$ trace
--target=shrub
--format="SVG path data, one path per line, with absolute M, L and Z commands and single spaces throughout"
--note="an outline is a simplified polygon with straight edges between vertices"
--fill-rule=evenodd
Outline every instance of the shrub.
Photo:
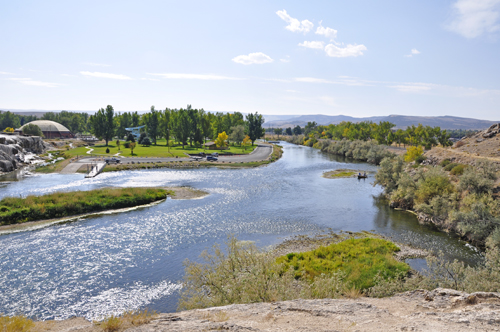
M 492 190 L 495 182 L 497 178 L 496 173 L 495 166 L 490 162 L 486 161 L 482 161 L 477 163 L 476 167 L 470 167 L 465 169 L 463 174 L 460 180 L 459 189 L 464 191 L 466 190 L 473 193 L 490 193 Z
M 424 155 L 420 155 L 415 158 L 415 162 L 418 166 L 419 165 L 425 160 L 426 160 L 426 157 Z
M 149 146 L 151 145 L 151 141 L 150 141 L 149 137 L 144 137 L 139 144 L 142 144 L 144 146 Z
M 127 137 L 126 141 L 129 142 L 135 142 L 135 138 L 133 134 L 132 136 L 131 132 Z
M 460 164 L 456 166 L 450 171 L 450 174 L 455 175 L 462 175 L 464 172 L 465 167 L 466 169 L 466 165 Z
M 110 153 L 110 151 L 108 147 L 106 150 L 106 153 Z
M 35 324 L 32 320 L 27 318 L 24 316 L 15 316 L 11 317 L 7 316 L 0 316 L 0 331 L 5 332 L 24 332 L 31 331 Z
M 455 144 L 455 148 L 459 148 L 465 145 L 466 144 L 462 141 L 457 141 Z
M 119 331 L 123 324 L 122 320 L 118 317 L 112 315 L 101 322 L 97 323 L 98 326 L 102 328 L 105 332 L 114 332 Z
M 444 167 L 451 163 L 452 162 L 448 159 L 445 159 L 441 161 L 440 166 Z
M 123 145 L 125 149 L 128 149 L 130 147 L 130 143 L 132 143 L 128 141 L 123 144 Z
M 448 163 L 444 168 L 445 171 L 450 171 L 455 167 L 459 165 L 458 163 Z
M 450 181 L 448 176 L 443 172 L 441 168 L 434 167 L 425 172 L 421 172 L 419 176 L 420 178 L 417 183 L 418 188 L 415 193 L 415 202 L 418 204 L 423 204 L 421 203 L 429 204 L 431 199 L 437 196 L 441 196 L 451 194 L 454 190 L 454 186 Z

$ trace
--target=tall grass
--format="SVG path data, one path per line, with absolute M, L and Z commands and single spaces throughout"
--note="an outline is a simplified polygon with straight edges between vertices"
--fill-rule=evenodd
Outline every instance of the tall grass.
M 47 219 L 58 218 L 93 212 L 130 207 L 149 203 L 166 198 L 168 191 L 164 189 L 154 188 L 106 188 L 89 191 L 61 192 L 39 196 L 30 195 L 25 198 L 9 197 L 0 200 L 0 225 L 12 224 Z
M 24 316 L 12 316 L 12 317 L 0 315 L 0 332 L 26 332 L 31 331 L 35 324 L 32 320 L 27 318 Z

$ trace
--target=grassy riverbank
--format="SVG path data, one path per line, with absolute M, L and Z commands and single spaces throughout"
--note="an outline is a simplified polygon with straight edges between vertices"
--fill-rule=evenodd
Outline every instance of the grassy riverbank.
M 106 188 L 89 191 L 61 192 L 39 196 L 35 196 L 31 195 L 24 198 L 12 197 L 7 197 L 0 200 L 0 225 L 7 225 L 40 220 L 59 218 L 113 209 L 127 208 L 150 203 L 166 198 L 172 192 L 164 189 L 154 188 Z
M 234 168 L 250 168 L 265 165 L 276 161 L 283 155 L 282 147 L 278 145 L 273 145 L 273 151 L 269 159 L 260 161 L 250 162 L 223 162 L 219 161 L 215 162 L 183 160 L 168 162 L 137 162 L 133 164 L 108 164 L 103 170 L 103 172 L 109 172 L 127 170 L 155 169 L 166 168 L 186 168 L 209 167 Z M 86 172 L 86 166 L 81 166 L 81 172 Z
M 109 142 L 108 146 L 101 144 L 97 144 L 93 146 L 76 148 L 67 150 L 65 153 L 72 157 L 79 155 L 88 155 L 89 148 L 94 150 L 90 153 L 94 155 L 111 156 L 120 153 L 121 156 L 128 157 L 186 157 L 186 154 L 197 154 L 201 152 L 208 153 L 216 152 L 220 153 L 239 154 L 250 154 L 258 145 L 244 147 L 240 146 L 234 146 L 230 145 L 228 150 L 209 150 L 202 147 L 197 148 L 197 147 L 186 145 L 183 147 L 177 144 L 169 148 L 166 144 L 166 140 L 164 139 L 157 140 L 157 145 L 144 146 L 137 143 L 132 153 L 130 149 L 124 147 L 125 142 L 121 141 L 120 147 L 116 146 L 116 142 Z M 109 149 L 109 153 L 105 153 L 107 149 Z

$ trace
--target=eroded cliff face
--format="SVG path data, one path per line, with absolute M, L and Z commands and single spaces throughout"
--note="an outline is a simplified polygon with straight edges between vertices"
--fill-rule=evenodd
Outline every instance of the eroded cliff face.
M 41 137 L 28 137 L 13 135 L 0 134 L 0 172 L 10 172 L 18 168 L 21 163 L 25 162 L 25 154 L 30 153 L 39 154 L 45 152 L 45 145 Z

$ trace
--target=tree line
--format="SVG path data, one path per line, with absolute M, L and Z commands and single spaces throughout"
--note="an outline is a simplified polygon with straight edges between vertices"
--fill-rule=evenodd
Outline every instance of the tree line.
M 397 125 L 387 121 L 381 121 L 377 123 L 366 121 L 355 123 L 348 121 L 344 121 L 338 124 L 319 125 L 315 122 L 308 122 L 303 129 L 298 125 L 293 128 L 289 127 L 285 129 L 281 128 L 273 129 L 274 134 L 280 135 L 284 133 L 287 135 L 304 135 L 304 144 L 311 146 L 321 139 L 341 140 L 346 139 L 351 141 L 358 140 L 364 141 L 375 140 L 378 144 L 391 145 L 394 143 L 400 146 L 423 146 L 428 149 L 439 144 L 443 146 L 451 146 L 450 134 L 447 130 L 443 130 L 439 127 L 423 126 L 422 124 L 409 126 L 404 130 L 400 129 L 396 130 L 392 129 Z
M 89 117 L 89 129 L 97 138 L 106 140 L 106 146 L 114 137 L 125 138 L 128 134 L 127 128 L 145 126 L 142 131 L 146 133 L 151 142 L 156 145 L 158 139 L 165 138 L 167 147 L 171 145 L 172 140 L 179 142 L 183 147 L 187 145 L 199 147 L 208 140 L 216 140 L 220 134 L 224 133 L 229 141 L 239 144 L 248 136 L 253 145 L 255 141 L 264 135 L 263 124 L 265 119 L 258 113 L 250 113 L 245 116 L 239 112 L 229 113 L 215 112 L 217 113 L 208 112 L 203 109 L 196 109 L 187 104 L 187 108 L 157 110 L 153 105 L 148 113 L 140 115 L 136 112 L 115 113 L 112 106 L 108 105 L 105 109 L 101 108 L 97 113 Z
M 68 128 L 73 133 L 84 133 L 89 131 L 88 122 L 89 115 L 83 112 L 81 113 L 62 111 L 57 113 L 53 112 L 46 112 L 39 118 L 34 115 L 21 115 L 13 113 L 9 111 L 0 111 L 0 131 L 4 131 L 8 128 L 16 129 L 27 123 L 37 120 L 48 120 L 57 122 Z

